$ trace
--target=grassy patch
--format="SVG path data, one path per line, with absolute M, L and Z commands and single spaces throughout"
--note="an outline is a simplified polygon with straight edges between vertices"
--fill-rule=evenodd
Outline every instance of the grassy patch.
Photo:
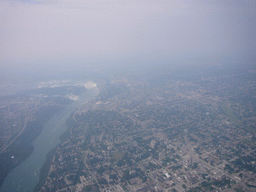
M 219 102 L 219 105 L 225 114 L 228 116 L 231 123 L 237 126 L 242 127 L 243 125 L 242 121 L 239 120 L 239 119 L 233 111 L 223 102 Z
M 125 154 L 121 151 L 115 151 L 111 153 L 112 160 L 113 159 L 116 161 L 118 161 L 122 159 L 124 155 Z

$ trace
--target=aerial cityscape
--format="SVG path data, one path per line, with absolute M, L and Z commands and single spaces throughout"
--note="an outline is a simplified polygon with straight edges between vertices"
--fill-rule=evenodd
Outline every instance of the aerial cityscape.
M 255 110 L 255 81 L 249 78 L 255 76 L 255 71 L 247 73 L 206 77 L 196 80 L 171 80 L 166 77 L 132 79 L 125 78 L 112 80 L 100 93 L 98 97 L 75 111 L 67 122 L 69 129 L 65 134 L 61 144 L 57 147 L 46 166 L 49 171 L 45 176 L 46 178 L 39 191 L 183 191 L 254 191 L 256 187 L 256 179 Z
M 5 98 L 1 110 L 2 133 L 1 142 L 1 166 L 5 166 L 6 173 L 2 172 L 1 178 L 27 157 L 33 149 L 31 143 L 41 131 L 43 122 L 73 101 L 78 99 L 79 92 L 91 89 L 97 90 L 97 94 L 89 101 L 72 112 L 65 122 L 68 128 L 60 135 L 60 143 L 49 153 L 41 169 L 35 191 L 200 191 L 254 191 L 256 187 L 256 151 L 255 84 L 255 70 L 249 69 L 238 71 L 228 72 L 220 68 L 218 73 L 209 75 L 199 75 L 200 71 L 194 71 L 194 75 L 189 77 L 183 70 L 177 75 L 165 72 L 156 76 L 149 75 L 112 78 L 103 82 L 101 86 L 92 82 L 84 83 L 62 84 L 58 82 L 48 83 L 45 87 L 40 86 L 26 95 Z M 29 130 L 36 126 L 37 130 Z M 25 143 L 22 135 L 27 138 Z M 54 89 L 55 96 L 51 94 Z
M 0 192 L 220 192 L 256 192 L 256 19 L 256 0 L 234 0 L 230 1 L 210 0 L 149 0 L 132 0 L 126 1 L 108 0 L 0 0 L 0 188 Z

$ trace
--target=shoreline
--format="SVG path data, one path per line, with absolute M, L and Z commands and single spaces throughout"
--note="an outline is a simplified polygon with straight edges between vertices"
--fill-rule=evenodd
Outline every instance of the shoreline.
M 62 143 L 68 139 L 68 135 L 69 135 L 70 128 L 68 126 L 68 129 L 59 136 L 60 142 L 58 145 L 46 154 L 46 159 L 43 165 L 40 169 L 39 178 L 39 180 L 34 189 L 33 192 L 37 192 L 40 191 L 40 190 L 44 184 L 48 176 L 51 166 L 54 155 L 56 150 Z M 73 114 L 72 112 L 69 117 L 70 119 L 73 115 Z M 66 124 L 67 126 L 68 119 L 66 120 Z
M 47 179 L 48 174 L 50 169 L 53 157 L 55 153 L 56 149 L 59 145 L 57 146 L 46 154 L 46 158 L 45 162 L 42 167 L 41 167 L 39 176 L 39 180 L 33 191 L 34 192 L 38 192 L 44 184 L 46 179 Z
M 35 114 L 36 118 L 36 120 L 31 121 L 27 121 L 26 127 L 24 129 L 19 135 L 4 151 L 0 153 L 0 192 L 5 180 L 9 173 L 27 159 L 32 153 L 34 149 L 33 142 L 40 134 L 42 131 L 46 122 L 51 119 L 51 117 L 59 112 L 65 108 L 64 106 L 60 106 L 50 105 L 43 109 L 42 109 Z

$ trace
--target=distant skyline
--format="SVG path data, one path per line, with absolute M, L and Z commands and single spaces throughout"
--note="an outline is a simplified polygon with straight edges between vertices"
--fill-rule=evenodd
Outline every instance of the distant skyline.
M 0 45 L 1 49 L 0 56 L 1 69 L 21 69 L 35 71 L 47 69 L 76 69 L 90 67 L 105 67 L 117 65 L 122 67 L 122 61 L 129 59 L 130 61 L 143 60 L 147 61 L 151 59 L 158 60 L 158 58 L 178 63 L 194 63 L 198 62 L 207 63 L 223 63 L 227 61 L 240 63 L 247 62 L 255 62 L 256 40 L 256 1 L 250 0 L 225 0 L 185 0 L 181 1 L 175 0 L 146 0 L 71 0 L 1 0 L 0 5 Z

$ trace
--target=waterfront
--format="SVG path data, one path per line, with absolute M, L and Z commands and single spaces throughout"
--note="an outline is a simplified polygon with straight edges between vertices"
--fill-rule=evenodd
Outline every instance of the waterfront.
M 67 128 L 65 122 L 70 114 L 76 109 L 91 99 L 97 94 L 98 90 L 96 87 L 92 89 L 87 89 L 84 93 L 80 95 L 79 99 L 71 103 L 65 108 L 56 114 L 44 125 L 44 129 L 41 133 L 33 142 L 34 149 L 31 155 L 24 161 L 19 165 L 12 170 L 5 179 L 3 184 L 0 190 L 1 192 L 10 191 L 33 191 L 34 187 L 35 187 L 39 180 L 40 169 L 44 163 L 46 159 L 46 154 L 51 150 L 55 148 L 59 143 L 59 137 Z

